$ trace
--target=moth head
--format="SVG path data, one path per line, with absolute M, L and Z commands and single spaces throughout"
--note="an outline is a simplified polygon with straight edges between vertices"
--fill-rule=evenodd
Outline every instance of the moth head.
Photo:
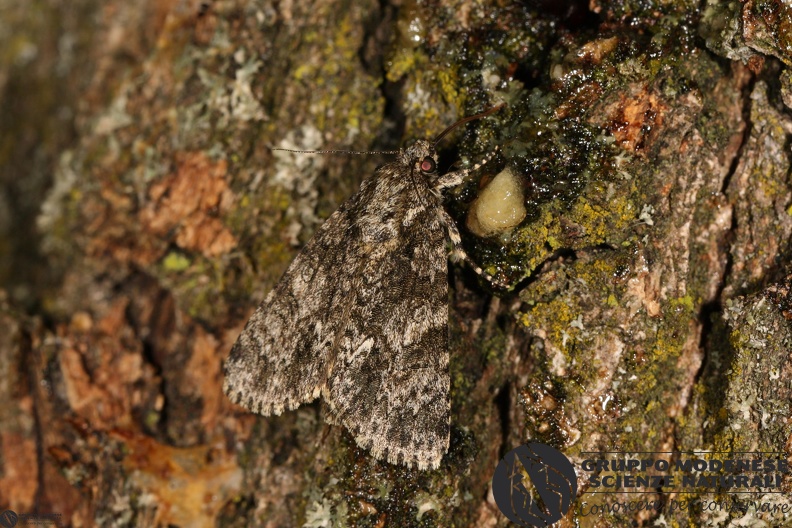
M 437 169 L 437 156 L 435 146 L 446 136 L 455 129 L 465 123 L 488 116 L 502 108 L 506 104 L 501 104 L 481 113 L 461 119 L 448 127 L 436 137 L 433 141 L 421 140 L 416 141 L 412 146 L 400 153 L 399 162 L 412 168 L 414 172 L 420 173 L 426 175 L 430 175 L 435 173 Z
M 432 174 L 436 172 L 437 166 L 437 155 L 434 146 L 431 142 L 424 140 L 418 140 L 410 147 L 402 152 L 400 161 L 404 164 L 413 168 L 415 173 Z
M 405 150 L 393 151 L 354 151 L 332 150 L 303 150 L 269 147 L 272 151 L 281 151 L 297 153 L 328 154 L 334 153 L 353 154 L 398 154 L 398 163 L 411 169 L 411 173 L 422 174 L 426 176 L 435 175 L 437 168 L 437 155 L 435 147 L 445 136 L 458 127 L 468 122 L 488 116 L 504 107 L 506 103 L 502 103 L 483 112 L 459 120 L 447 128 L 431 141 L 423 140 L 418 140 L 410 147 Z

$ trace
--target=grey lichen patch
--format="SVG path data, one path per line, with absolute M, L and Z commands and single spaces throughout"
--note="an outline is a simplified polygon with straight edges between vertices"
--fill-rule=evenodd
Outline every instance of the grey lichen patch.
M 723 293 L 729 297 L 748 291 L 777 266 L 777 255 L 787 253 L 792 235 L 792 218 L 786 209 L 792 201 L 792 177 L 790 173 L 790 155 L 788 146 L 792 125 L 792 120 L 783 112 L 778 111 L 768 99 L 766 83 L 759 81 L 751 93 L 750 106 L 752 127 L 743 147 L 742 154 L 726 193 L 734 205 L 734 222 L 744 227 L 738 231 L 730 249 L 733 266 Z
M 406 484 L 406 476 L 400 468 L 389 471 L 394 466 L 386 467 L 374 462 L 363 460 L 363 452 L 354 447 L 354 441 L 341 434 L 333 434 L 329 439 L 333 447 L 333 454 L 325 461 L 333 467 L 333 472 L 320 471 L 305 490 L 306 503 L 303 526 L 354 526 L 373 527 L 385 520 L 394 521 L 412 510 L 411 499 L 418 488 Z M 398 507 L 393 509 L 390 505 L 398 496 Z
M 726 389 L 726 399 L 723 403 L 729 416 L 728 432 L 723 432 L 729 437 L 737 437 L 730 443 L 737 448 L 759 445 L 771 449 L 783 449 L 792 431 L 789 423 L 780 417 L 790 414 L 791 387 L 780 380 L 789 379 L 789 352 L 792 348 L 792 337 L 788 318 L 774 306 L 771 297 L 763 293 L 732 301 L 724 312 L 724 321 L 731 331 L 730 339 L 735 355 L 730 366 L 729 385 Z
M 321 223 L 317 213 L 319 199 L 319 192 L 315 183 L 326 164 L 326 157 L 320 155 L 304 154 L 281 151 L 273 151 L 274 175 L 269 183 L 270 187 L 279 187 L 292 198 L 285 213 L 291 222 L 286 235 L 290 243 L 296 247 L 300 242 L 308 239 L 303 230 L 310 232 Z M 321 132 L 311 124 L 306 124 L 298 131 L 291 131 L 276 143 L 276 148 L 294 150 L 316 150 L 322 147 Z
M 309 503 L 306 513 L 306 518 L 303 528 L 345 528 L 349 525 L 347 519 L 348 512 L 345 500 L 334 505 L 329 499 L 324 498 L 320 498 Z
M 792 335 L 788 308 L 792 283 L 789 276 L 761 292 L 727 301 L 722 312 L 715 317 L 714 341 L 705 369 L 693 395 L 689 415 L 681 420 L 680 443 L 682 448 L 732 452 L 749 451 L 784 452 L 792 435 L 792 427 L 785 417 L 792 413 L 792 389 L 788 381 L 791 377 L 789 352 L 792 348 Z M 736 514 L 752 524 L 766 523 L 771 526 L 782 526 L 789 523 L 789 517 L 779 513 L 749 511 L 746 517 Z M 789 504 L 788 495 L 766 495 L 760 490 L 751 490 L 742 498 L 759 502 L 782 500 L 780 504 Z M 792 485 L 791 475 L 785 475 L 782 482 L 782 491 L 788 492 Z M 675 517 L 681 521 L 686 517 L 681 513 Z M 700 518 L 694 516 L 690 522 L 697 523 Z M 736 519 L 733 511 L 728 519 Z
M 243 47 L 233 53 L 230 66 L 234 69 L 234 81 L 230 83 L 225 75 L 218 75 L 204 68 L 198 68 L 197 74 L 208 93 L 199 104 L 204 105 L 212 112 L 216 112 L 219 117 L 218 126 L 227 127 L 233 122 L 261 121 L 267 118 L 260 102 L 254 92 L 253 83 L 257 82 L 259 77 L 258 72 L 262 66 L 262 62 L 254 57 Z
M 746 44 L 743 34 L 741 15 L 743 4 L 736 2 L 721 2 L 717 0 L 708 0 L 705 7 L 699 29 L 701 35 L 705 38 L 707 47 L 715 53 L 733 60 L 739 60 L 745 64 L 752 60 L 756 60 L 758 53 Z
M 788 108 L 792 109 L 792 71 L 787 68 L 780 74 L 779 79 L 781 86 L 781 96 L 784 103 Z
M 708 0 L 700 26 L 700 33 L 706 40 L 708 48 L 718 54 L 733 60 L 738 60 L 749 67 L 753 72 L 758 73 L 762 70 L 766 57 L 776 57 L 788 66 L 792 64 L 792 9 L 787 3 L 770 0 L 761 0 L 753 2 L 720 2 Z
M 42 203 L 37 221 L 37 228 L 46 234 L 42 243 L 42 250 L 53 255 L 67 255 L 73 243 L 68 236 L 68 231 L 64 228 L 75 221 L 76 207 L 83 192 L 77 186 L 79 176 L 78 171 L 79 163 L 75 163 L 74 152 L 66 151 L 61 154 L 54 176 L 53 184 L 46 198 Z M 59 225 L 64 227 L 61 229 L 57 229 Z

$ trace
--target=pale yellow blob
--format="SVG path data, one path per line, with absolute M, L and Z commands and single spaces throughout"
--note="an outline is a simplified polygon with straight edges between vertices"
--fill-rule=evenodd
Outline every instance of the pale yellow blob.
M 501 172 L 480 192 L 479 196 L 470 208 L 467 218 L 467 227 L 476 235 L 484 237 L 502 233 L 518 225 L 526 217 L 526 212 L 520 179 L 508 168 Z

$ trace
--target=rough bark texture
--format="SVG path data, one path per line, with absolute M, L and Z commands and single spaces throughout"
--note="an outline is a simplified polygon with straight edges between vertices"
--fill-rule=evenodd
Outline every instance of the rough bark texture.
M 590 451 L 771 451 L 792 453 L 792 304 L 789 261 L 792 230 L 792 179 L 790 175 L 792 9 L 781 2 L 600 2 L 550 9 L 527 2 L 286 0 L 24 2 L 0 0 L 0 366 L 0 507 L 20 512 L 57 512 L 72 526 L 507 526 L 489 491 L 494 467 L 507 450 L 531 439 L 555 446 L 578 464 Z M 325 425 L 318 403 L 274 418 L 256 417 L 231 404 L 221 393 L 221 365 L 243 324 L 311 233 L 374 169 L 381 156 L 277 156 L 266 147 L 359 149 L 396 148 L 406 140 L 431 136 L 455 120 L 503 101 L 509 107 L 448 140 L 443 163 L 477 160 L 497 143 L 504 149 L 482 174 L 450 195 L 448 208 L 461 225 L 480 184 L 507 166 L 522 179 L 528 217 L 515 230 L 487 240 L 465 233 L 465 246 L 486 269 L 515 286 L 494 295 L 462 266 L 451 272 L 452 447 L 438 470 L 425 472 L 374 462 L 343 429 Z M 775 513 L 641 512 L 583 517 L 573 508 L 560 526 L 788 526 L 792 520 Z M 631 498 L 588 494 L 577 500 L 587 506 Z M 792 480 L 788 475 L 774 501 L 788 501 Z

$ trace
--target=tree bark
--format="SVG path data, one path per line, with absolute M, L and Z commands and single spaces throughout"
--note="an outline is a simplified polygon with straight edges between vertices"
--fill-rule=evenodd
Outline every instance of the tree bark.
M 555 446 L 578 467 L 590 452 L 773 451 L 789 459 L 792 446 L 792 326 L 790 133 L 790 8 L 779 2 L 569 3 L 563 9 L 529 2 L 363 1 L 69 2 L 32 5 L 6 1 L 0 31 L 0 71 L 0 362 L 5 373 L 0 394 L 0 506 L 18 512 L 55 512 L 72 526 L 508 526 L 492 497 L 490 482 L 497 462 L 511 449 L 530 440 Z M 382 156 L 286 155 L 268 148 L 369 150 L 397 148 L 503 101 L 507 107 L 453 135 L 441 149 L 442 166 L 477 163 L 500 144 L 500 151 L 474 178 L 448 194 L 448 209 L 462 229 L 465 248 L 481 266 L 512 286 L 495 292 L 462 264 L 450 267 L 452 446 L 438 470 L 420 471 L 373 460 L 343 428 L 327 425 L 319 402 L 267 419 L 231 404 L 222 393 L 222 363 L 245 322 L 316 228 L 386 159 Z M 787 525 L 785 517 L 755 512 L 637 511 L 584 516 L 584 509 L 634 498 L 626 493 L 595 495 L 579 471 L 578 499 L 558 526 L 729 525 Z M 480 238 L 462 227 L 480 189 L 506 167 L 519 177 L 527 217 L 515 228 Z M 792 481 L 787 474 L 776 500 L 789 501 Z M 685 496 L 659 491 L 644 497 L 664 501 Z

